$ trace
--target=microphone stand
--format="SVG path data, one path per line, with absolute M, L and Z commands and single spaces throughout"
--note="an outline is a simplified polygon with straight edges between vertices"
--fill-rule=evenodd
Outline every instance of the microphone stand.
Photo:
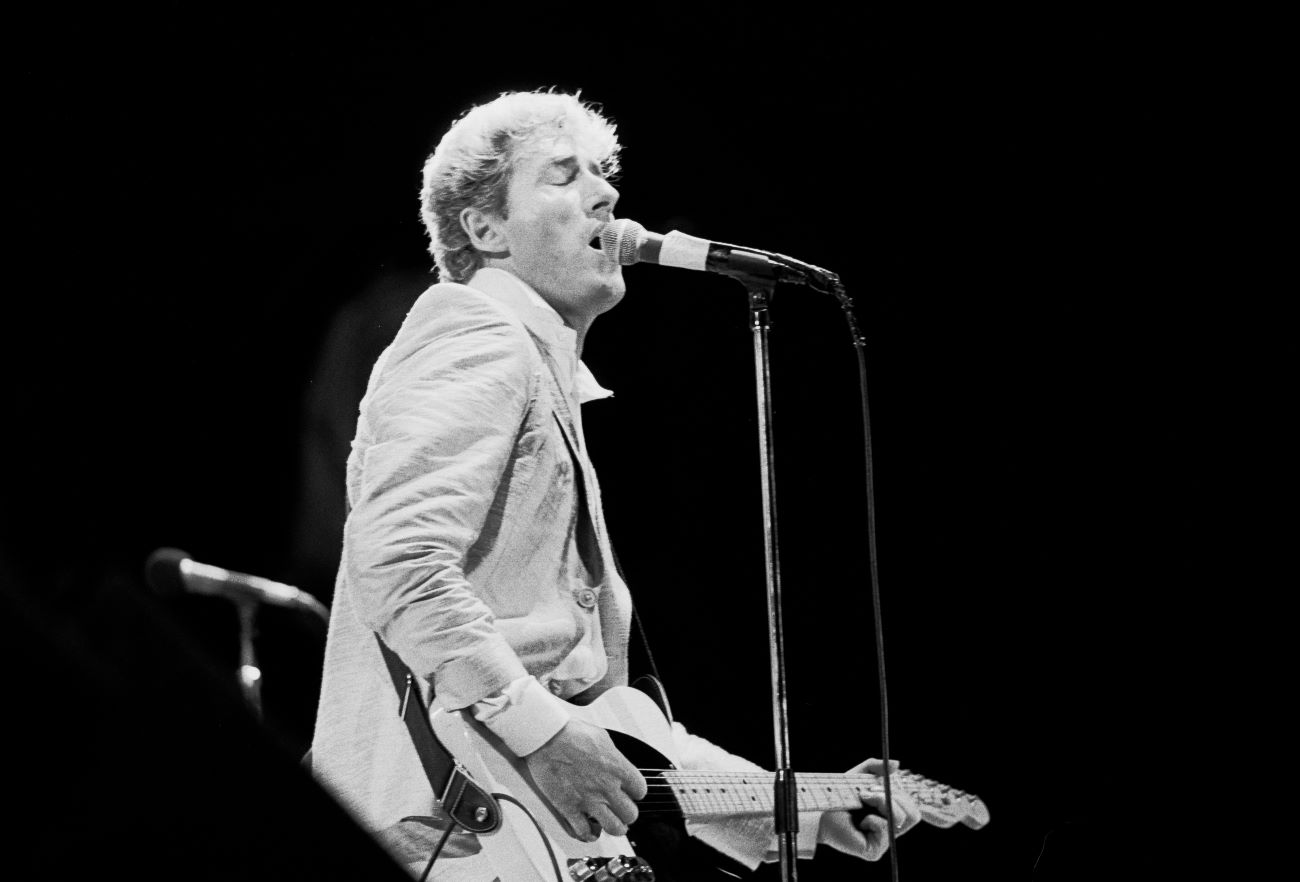
M 726 259 L 715 263 L 729 268 L 719 271 L 743 283 L 749 295 L 754 356 L 763 509 L 767 607 L 769 626 L 769 652 L 776 769 L 774 779 L 774 827 L 778 840 L 778 854 L 782 882 L 797 882 L 798 787 L 791 764 L 779 558 L 773 444 L 773 416 L 769 354 L 770 307 L 776 282 L 785 281 L 831 293 L 838 285 L 838 277 L 826 270 L 780 255 L 716 242 L 710 252 Z
M 727 273 L 745 285 L 749 296 L 755 372 L 762 495 L 767 607 L 769 626 L 769 654 L 776 767 L 774 781 L 774 826 L 777 837 L 781 879 L 785 882 L 797 881 L 797 786 L 791 766 L 779 558 L 777 538 L 777 513 L 775 487 L 771 378 L 769 358 L 770 306 L 777 278 L 776 267 L 761 259 L 752 260 L 749 270 Z

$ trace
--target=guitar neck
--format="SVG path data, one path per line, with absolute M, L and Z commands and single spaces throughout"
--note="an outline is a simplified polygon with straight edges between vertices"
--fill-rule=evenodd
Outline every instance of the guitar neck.
M 699 820 L 738 817 L 771 816 L 774 808 L 774 774 L 769 772 L 702 772 L 667 770 L 660 773 L 663 781 L 673 792 L 685 816 Z M 891 790 L 908 795 L 920 808 L 923 819 L 939 826 L 950 826 L 959 821 L 977 829 L 988 822 L 988 813 L 981 800 L 975 796 L 905 770 L 899 770 L 890 777 Z M 884 793 L 884 778 L 866 773 L 804 773 L 795 775 L 798 812 L 824 812 L 859 809 L 867 797 Z

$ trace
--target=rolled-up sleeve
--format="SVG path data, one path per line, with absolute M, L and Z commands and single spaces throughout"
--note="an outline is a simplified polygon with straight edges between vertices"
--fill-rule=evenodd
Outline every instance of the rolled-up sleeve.
M 467 554 L 482 533 L 503 480 L 515 463 L 515 444 L 536 387 L 526 331 L 493 305 L 467 293 L 431 307 L 428 321 L 408 323 L 380 366 L 363 405 L 359 476 L 354 481 L 344 540 L 348 579 L 358 617 L 385 640 L 415 673 L 432 679 L 445 707 L 459 709 L 500 691 L 526 674 L 521 662 L 494 625 L 491 610 L 471 588 L 464 573 Z

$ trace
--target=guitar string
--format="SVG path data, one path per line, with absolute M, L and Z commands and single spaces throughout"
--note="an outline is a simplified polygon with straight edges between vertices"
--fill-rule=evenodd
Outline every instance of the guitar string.
M 731 774 L 708 772 L 684 772 L 675 770 L 637 769 L 644 774 L 670 777 L 675 780 L 714 780 L 724 783 L 742 782 L 760 784 L 767 784 L 772 782 L 772 773 L 737 773 Z M 883 782 L 877 778 L 867 777 L 857 778 L 827 773 L 828 774 L 800 774 L 796 776 L 798 781 L 815 781 L 819 783 L 834 782 L 843 786 L 883 786 Z M 943 785 L 909 781 L 905 779 L 893 779 L 893 783 L 906 784 L 915 784 L 937 788 Z
M 656 790 L 642 797 L 641 802 L 660 801 L 664 803 L 676 803 L 681 800 L 687 803 L 735 803 L 745 805 L 771 805 L 771 796 L 765 793 L 762 797 L 739 794 L 679 794 L 675 791 Z M 822 801 L 833 804 L 845 804 L 845 795 L 840 795 L 839 800 L 835 795 L 817 794 L 809 794 L 811 803 Z M 929 805 L 934 804 L 943 804 L 943 800 L 927 795 L 913 796 L 915 801 Z M 847 799 L 851 805 L 857 803 L 858 794 L 853 794 L 853 799 Z M 879 796 L 885 793 L 881 790 L 866 796 Z M 949 800 L 949 804 L 959 804 L 964 800 Z
M 675 801 L 638 802 L 638 814 L 663 815 L 701 815 L 708 816 L 712 810 L 723 816 L 767 816 L 771 814 L 771 806 L 761 806 L 757 808 L 745 805 L 723 805 L 713 804 L 704 807 L 694 806 L 684 807 Z M 861 806 L 831 805 L 833 806 L 812 807 L 801 809 L 801 813 L 819 813 L 829 811 L 846 811 L 855 809 Z
M 697 793 L 734 793 L 767 792 L 767 788 L 734 787 L 730 788 L 720 787 L 691 787 L 689 783 L 683 784 L 665 784 L 654 782 L 647 785 L 652 789 L 679 791 Z M 875 794 L 883 792 L 883 787 L 864 788 L 860 787 L 814 787 L 798 789 L 800 793 L 815 794 L 834 793 Z M 948 794 L 940 794 L 934 791 L 921 790 L 911 792 L 941 796 L 951 796 Z
M 681 794 L 687 798 L 694 796 L 700 798 L 716 797 L 720 798 L 731 797 L 743 799 L 747 793 L 752 793 L 756 791 L 743 788 L 734 788 L 730 791 L 720 788 L 692 788 L 688 786 L 665 784 L 648 784 L 648 792 Z M 881 788 L 823 788 L 801 789 L 800 793 L 811 798 L 821 798 L 850 795 L 856 797 L 882 795 L 885 789 Z M 974 802 L 961 796 L 929 790 L 909 790 L 905 788 L 897 788 L 908 794 L 911 798 L 927 802 Z M 765 790 L 759 790 L 766 800 L 769 796 Z
M 774 773 L 764 770 L 745 771 L 737 770 L 707 770 L 657 769 L 645 768 L 638 770 L 645 773 L 681 775 L 697 775 L 731 779 L 740 778 L 771 777 Z M 847 781 L 883 782 L 883 776 L 864 773 L 806 772 L 796 774 L 797 779 L 812 778 L 825 779 L 830 778 Z M 915 773 L 897 772 L 890 776 L 892 781 L 913 781 L 922 782 L 932 786 L 947 786 Z
M 676 803 L 681 800 L 687 803 L 727 803 L 771 805 L 771 796 L 766 794 L 761 797 L 738 794 L 678 794 L 674 791 L 664 791 L 660 790 L 642 796 L 641 803 L 652 803 L 656 801 L 663 803 Z M 821 794 L 811 794 L 811 801 L 826 801 L 833 804 L 844 804 L 846 799 L 838 799 Z M 934 804 L 943 804 L 943 800 L 930 798 L 923 795 L 918 798 L 914 797 L 919 803 Z M 867 796 L 879 796 L 884 794 L 884 789 Z M 961 804 L 963 800 L 949 800 L 949 804 Z M 855 799 L 850 799 L 848 803 L 855 803 Z
M 668 781 L 685 784 L 709 783 L 754 786 L 769 786 L 772 782 L 771 773 L 717 772 L 699 772 L 653 769 L 639 769 L 644 775 L 661 777 Z M 882 778 L 869 775 L 848 775 L 841 773 L 805 773 L 796 775 L 796 780 L 799 784 L 853 788 L 883 789 Z M 978 797 L 947 785 L 922 779 L 917 776 L 904 776 L 894 775 L 890 781 L 908 790 L 930 790 L 940 792 L 945 795 L 973 799 Z
M 761 791 L 761 798 L 750 792 L 707 789 L 702 793 L 695 789 L 685 793 L 686 788 L 663 784 L 651 784 L 645 797 L 637 804 L 642 807 L 667 806 L 674 811 L 684 809 L 698 811 L 702 808 L 740 809 L 747 813 L 763 814 L 771 810 L 772 803 L 770 795 Z M 820 789 L 806 790 L 801 794 L 807 798 L 805 811 L 827 811 L 858 808 L 863 797 L 884 795 L 883 787 L 866 791 L 845 789 L 825 791 Z M 909 791 L 900 788 L 922 806 L 950 814 L 954 812 L 973 808 L 967 800 L 928 790 Z
M 651 785 L 647 792 L 647 798 L 669 797 L 694 802 L 715 800 L 747 803 L 770 804 L 771 795 L 763 791 L 761 797 L 739 791 L 728 792 L 722 791 L 691 792 L 669 785 Z M 852 790 L 829 791 L 819 790 L 804 791 L 800 794 L 815 802 L 823 801 L 832 803 L 859 800 L 864 797 L 884 795 L 883 788 L 868 791 Z M 971 801 L 929 791 L 910 792 L 902 791 L 915 801 L 930 805 L 954 805 L 969 804 Z
M 769 795 L 761 788 L 772 781 L 752 780 L 763 776 L 750 773 L 685 773 L 674 770 L 648 770 L 643 770 L 652 776 L 641 806 L 678 805 L 682 801 L 694 807 L 702 803 L 750 810 L 767 808 L 770 804 Z M 798 777 L 804 782 L 799 791 L 809 799 L 838 805 L 847 797 L 854 800 L 862 796 L 880 795 L 885 791 L 878 776 L 809 773 Z M 903 781 L 896 772 L 894 783 L 911 797 L 924 805 L 951 811 L 961 807 L 961 803 L 979 800 L 945 785 L 922 783 L 915 775 L 907 775 Z M 813 810 L 831 810 L 815 803 Z M 694 787 L 690 784 L 704 784 L 712 786 Z
M 694 792 L 727 792 L 728 787 L 711 782 L 676 781 L 671 783 L 648 782 L 648 786 L 681 790 L 690 790 Z M 876 794 L 884 792 L 883 786 L 813 786 L 799 786 L 800 793 L 855 793 Z M 919 794 L 942 798 L 969 800 L 975 799 L 963 794 L 932 788 L 897 787 L 901 790 L 913 795 Z M 762 785 L 743 784 L 730 786 L 732 792 L 744 792 L 756 790 L 766 791 L 767 787 Z M 711 784 L 715 786 L 700 786 Z
M 683 784 L 714 783 L 721 785 L 767 786 L 772 783 L 771 772 L 765 777 L 759 773 L 684 772 L 676 770 L 638 769 L 645 775 Z M 796 779 L 801 785 L 842 787 L 847 788 L 884 788 L 881 779 L 871 776 L 849 776 L 833 773 L 808 773 L 797 775 Z M 974 795 L 946 785 L 914 779 L 894 777 L 891 782 L 906 789 L 931 790 L 955 796 L 974 798 Z
M 727 817 L 772 817 L 772 810 L 768 808 L 757 810 L 741 806 L 715 806 L 682 808 L 676 805 L 663 804 L 639 807 L 638 817 L 642 815 L 687 817 L 692 818 Z M 928 809 L 919 813 L 925 818 L 935 817 L 955 823 L 965 821 L 967 817 L 961 813 L 943 812 Z M 800 809 L 799 814 L 820 814 L 828 812 L 851 811 L 859 810 L 863 806 L 827 806 Z

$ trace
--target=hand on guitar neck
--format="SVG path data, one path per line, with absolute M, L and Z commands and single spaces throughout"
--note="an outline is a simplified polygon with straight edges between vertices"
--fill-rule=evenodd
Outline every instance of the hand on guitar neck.
M 854 849 L 844 847 L 854 840 L 866 853 L 856 852 L 870 861 L 878 860 L 888 848 L 890 842 L 885 798 L 882 792 L 862 797 L 863 808 L 850 813 L 856 829 L 840 821 L 832 814 L 823 816 L 821 835 L 824 841 L 841 840 L 846 836 L 850 839 L 836 844 L 841 850 L 855 854 Z M 900 788 L 891 788 L 895 837 L 902 835 L 922 821 L 921 811 L 914 800 Z M 885 764 L 880 759 L 869 759 L 849 770 L 848 774 L 866 773 L 885 778 Z M 899 771 L 898 761 L 890 760 L 890 774 Z
M 587 843 L 596 840 L 602 830 L 614 836 L 624 836 L 638 815 L 637 801 L 646 797 L 647 785 L 644 775 L 614 746 L 607 730 L 573 717 L 558 733 L 524 760 L 537 788 L 570 828 L 574 837 Z

